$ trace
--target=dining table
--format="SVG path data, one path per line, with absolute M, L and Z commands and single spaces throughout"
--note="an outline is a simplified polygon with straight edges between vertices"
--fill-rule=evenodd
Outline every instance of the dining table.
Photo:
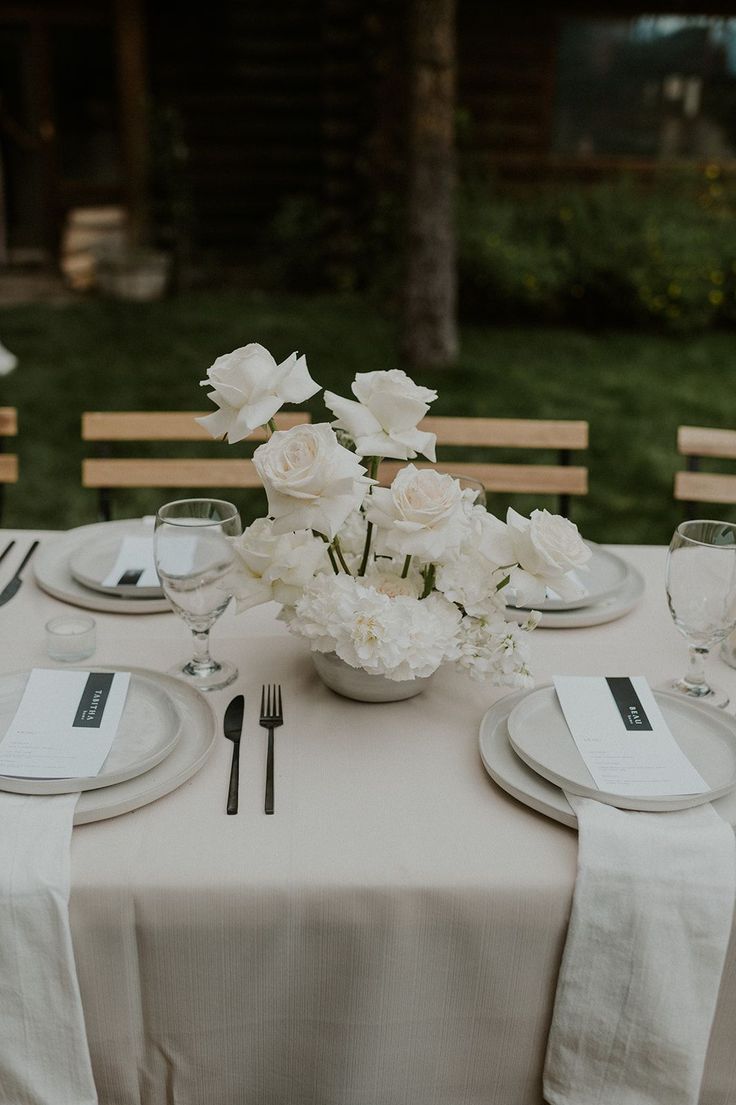
M 199 771 L 175 790 L 127 814 L 76 826 L 72 834 L 70 924 L 95 1084 L 105 1105 L 541 1105 L 543 1063 L 576 875 L 577 832 L 523 804 L 491 780 L 479 753 L 479 730 L 486 710 L 513 688 L 488 686 L 443 666 L 422 693 L 404 702 L 366 704 L 339 697 L 318 680 L 305 641 L 290 634 L 271 603 L 241 613 L 228 608 L 212 630 L 212 654 L 236 663 L 240 676 L 230 687 L 207 696 L 218 726 L 213 750 Z M 641 572 L 647 586 L 637 607 L 615 621 L 582 628 L 537 628 L 530 643 L 536 684 L 558 675 L 645 675 L 654 687 L 685 672 L 687 649 L 668 612 L 664 586 L 665 546 L 607 546 Z M 188 657 L 192 638 L 175 613 L 126 614 L 96 611 L 97 650 L 82 666 L 109 665 L 165 672 Z M 28 567 L 21 590 L 0 610 L 0 670 L 4 673 L 54 665 L 45 652 L 44 624 L 71 607 L 41 590 Z M 701 1105 L 736 1105 L 736 948 L 731 938 L 702 1082 Z M 259 724 L 261 686 L 276 683 L 282 688 L 284 723 L 275 733 L 275 814 L 264 814 L 267 733 Z M 221 731 L 225 707 L 236 693 L 245 696 L 238 814 L 226 814 L 232 747 Z M 736 699 L 736 672 L 714 652 L 707 670 Z M 56 539 L 54 532 L 3 530 L 0 541 L 15 538 L 18 554 L 37 538 L 42 546 Z M 12 570 L 8 562 L 0 568 L 0 586 Z

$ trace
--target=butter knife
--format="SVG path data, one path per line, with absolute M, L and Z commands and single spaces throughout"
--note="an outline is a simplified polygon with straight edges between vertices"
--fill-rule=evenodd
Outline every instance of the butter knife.
M 238 814 L 239 764 L 239 751 L 244 711 L 244 695 L 237 695 L 229 704 L 225 712 L 223 727 L 225 737 L 233 742 L 233 747 L 227 806 L 227 814 Z
M 39 540 L 35 540 L 32 544 L 20 564 L 15 574 L 0 593 L 0 606 L 4 605 L 16 594 L 20 587 L 22 582 L 21 574 L 28 561 L 39 544 Z

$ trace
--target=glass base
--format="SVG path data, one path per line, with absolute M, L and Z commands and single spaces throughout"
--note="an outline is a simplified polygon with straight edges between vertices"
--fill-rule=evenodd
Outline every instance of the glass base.
M 194 687 L 204 692 L 220 690 L 234 682 L 238 675 L 238 669 L 232 664 L 226 661 L 216 662 L 202 670 L 192 660 L 183 665 L 178 665 L 170 670 L 170 674 L 182 679 Z
M 660 689 L 668 691 L 675 691 L 694 701 L 698 701 L 724 709 L 729 703 L 729 695 L 724 689 L 717 685 L 707 684 L 707 689 L 688 683 L 684 679 L 679 679 L 663 683 Z

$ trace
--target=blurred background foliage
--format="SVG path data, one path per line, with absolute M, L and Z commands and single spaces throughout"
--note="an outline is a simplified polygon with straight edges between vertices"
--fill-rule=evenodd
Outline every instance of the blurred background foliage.
M 671 170 L 644 182 L 624 175 L 591 183 L 575 182 L 508 191 L 479 176 L 468 176 L 458 187 L 457 214 L 460 317 L 468 321 L 572 324 L 586 327 L 621 326 L 685 333 L 736 323 L 736 181 L 715 164 L 702 169 Z M 399 285 L 402 222 L 399 199 L 383 193 L 364 220 L 351 252 L 352 262 L 334 270 L 323 262 L 327 229 L 318 203 L 298 197 L 285 204 L 273 223 L 274 248 L 264 273 L 271 286 L 293 290 L 365 290 L 382 299 Z
M 306 353 L 311 373 L 322 386 L 347 396 L 355 373 L 397 366 L 395 321 L 377 301 L 352 293 L 291 294 L 226 289 L 188 292 L 154 303 L 127 303 L 93 298 L 63 306 L 33 305 L 5 308 L 0 316 L 2 339 L 20 358 L 19 370 L 0 381 L 0 401 L 19 407 L 21 481 L 6 490 L 5 525 L 64 528 L 97 520 L 97 494 L 81 487 L 80 415 L 84 410 L 204 410 L 208 405 L 200 380 L 215 357 L 255 338 L 281 359 L 296 349 Z M 665 544 L 684 512 L 672 497 L 673 475 L 682 464 L 675 451 L 678 424 L 736 426 L 736 389 L 730 386 L 734 368 L 734 335 L 725 329 L 679 334 L 642 329 L 607 329 L 470 322 L 463 324 L 461 353 L 456 370 L 416 373 L 417 381 L 439 391 L 434 413 L 500 417 L 579 418 L 590 420 L 590 450 L 579 459 L 590 468 L 590 494 L 573 502 L 573 516 L 585 535 L 597 541 Z M 153 512 L 164 498 L 176 498 L 187 488 L 114 493 L 114 516 L 127 517 Z M 159 447 L 158 455 L 246 456 L 253 446 L 204 442 L 196 448 Z M 227 491 L 250 521 L 266 507 L 263 494 Z M 491 459 L 555 461 L 555 457 L 498 451 Z M 156 446 L 134 445 L 115 451 L 120 455 L 154 455 Z M 318 394 L 307 405 L 316 419 L 329 417 Z M 520 510 L 555 504 L 527 497 L 513 503 Z M 491 496 L 489 508 L 502 515 L 508 501 Z M 717 507 L 718 517 L 733 517 L 733 508 Z

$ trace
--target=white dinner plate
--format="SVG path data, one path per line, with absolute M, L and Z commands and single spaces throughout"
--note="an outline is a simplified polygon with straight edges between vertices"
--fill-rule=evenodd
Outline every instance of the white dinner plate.
M 581 628 L 604 624 L 621 618 L 637 606 L 645 590 L 644 577 L 630 565 L 626 579 L 622 587 L 612 595 L 601 601 L 584 607 L 568 610 L 541 610 L 540 628 Z M 506 619 L 522 624 L 528 620 L 529 610 L 508 606 L 505 611 Z
M 118 540 L 140 527 L 140 519 L 118 520 L 79 527 L 42 542 L 32 562 L 37 584 L 50 595 L 70 604 L 97 611 L 130 614 L 146 614 L 171 612 L 171 606 L 165 598 L 131 598 L 117 595 L 103 594 L 80 583 L 71 573 L 70 562 L 72 556 L 89 541 L 110 536 Z
M 562 790 L 536 773 L 517 756 L 511 747 L 508 738 L 507 718 L 515 706 L 530 692 L 522 690 L 503 697 L 488 710 L 482 719 L 479 736 L 479 746 L 481 759 L 486 770 L 495 783 L 504 791 L 531 809 L 572 828 L 577 829 L 576 817 Z M 712 802 L 713 808 L 729 823 L 736 826 L 736 790 L 731 790 L 724 796 Z
M 178 713 L 181 721 L 180 736 L 172 751 L 160 763 L 143 774 L 111 786 L 82 793 L 77 804 L 74 819 L 75 825 L 111 818 L 125 814 L 152 802 L 173 791 L 187 781 L 205 764 L 215 745 L 218 731 L 216 717 L 210 704 L 199 691 L 173 676 L 141 670 L 109 667 L 105 670 L 127 670 L 153 680 L 168 694 Z
M 134 673 L 131 677 L 125 704 L 118 729 L 106 760 L 97 775 L 88 777 L 42 779 L 0 775 L 0 790 L 18 793 L 45 795 L 77 792 L 112 786 L 147 772 L 158 764 L 173 750 L 181 735 L 181 718 L 173 698 L 157 674 Z M 30 671 L 0 675 L 0 739 L 5 735 L 21 700 Z M 97 671 L 111 671 L 106 667 L 94 667 L 74 670 Z
M 121 584 L 109 585 L 104 582 L 116 563 L 124 537 L 143 537 L 153 541 L 153 528 L 140 521 L 137 525 L 131 521 L 130 527 L 123 536 L 114 535 L 108 532 L 91 538 L 74 550 L 69 559 L 69 567 L 72 577 L 83 586 L 103 594 L 139 600 L 143 598 L 163 599 L 163 591 L 160 583 L 149 586 L 141 586 L 133 584 Z
M 576 573 L 581 585 L 585 587 L 585 594 L 574 600 L 564 600 L 560 598 L 549 597 L 533 608 L 544 612 L 549 611 L 567 611 L 599 604 L 618 593 L 625 585 L 632 569 L 624 559 L 591 542 L 585 542 L 593 552 L 586 569 L 582 569 Z
M 659 812 L 689 808 L 719 798 L 736 787 L 736 718 L 713 707 L 690 701 L 684 697 L 654 690 L 653 694 L 675 740 L 708 786 L 706 793 L 660 796 L 632 796 L 603 791 L 597 787 L 570 732 L 554 688 L 548 685 L 532 692 L 516 705 L 508 718 L 509 741 L 516 754 L 533 770 L 563 790 L 625 809 Z

